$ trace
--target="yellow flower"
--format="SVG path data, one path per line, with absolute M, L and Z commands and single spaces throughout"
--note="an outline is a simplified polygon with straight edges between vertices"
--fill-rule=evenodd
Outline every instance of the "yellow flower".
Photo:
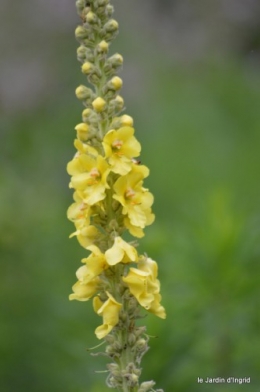
M 119 202 L 123 206 L 122 213 L 128 216 L 129 220 L 125 223 L 128 224 L 128 228 L 131 228 L 131 226 L 135 226 L 143 229 L 147 225 L 151 224 L 154 220 L 154 216 L 151 211 L 151 206 L 153 203 L 153 195 L 146 189 L 142 187 L 142 173 L 140 169 L 134 168 L 130 173 L 125 176 L 119 177 L 114 186 L 115 195 L 112 197 Z M 138 167 L 139 166 L 133 165 L 134 166 Z
M 68 237 L 71 238 L 75 236 L 77 236 L 77 239 L 82 247 L 87 248 L 91 245 L 99 238 L 101 233 L 100 232 L 95 226 L 91 225 L 85 225 L 74 232 Z
M 112 166 L 111 170 L 117 174 L 124 175 L 128 173 L 132 168 L 132 158 L 140 155 L 141 148 L 140 144 L 133 135 L 134 133 L 134 128 L 128 126 L 124 126 L 117 130 L 113 129 L 108 132 L 105 136 L 102 143 L 104 148 L 105 154 L 108 159 L 109 164 Z
M 128 285 L 131 294 L 135 296 L 137 300 L 145 309 L 161 318 L 165 318 L 166 316 L 164 309 L 160 303 L 161 297 L 159 293 L 160 289 L 160 283 L 158 279 L 157 280 L 158 268 L 156 262 L 149 258 L 143 257 L 138 264 L 138 268 L 130 268 L 127 276 L 123 277 L 123 281 Z
M 96 328 L 95 332 L 98 339 L 101 339 L 105 337 L 113 328 L 118 323 L 119 319 L 119 313 L 122 306 L 121 304 L 116 301 L 110 293 L 106 292 L 108 299 L 103 303 L 98 296 L 94 297 L 93 302 L 93 306 L 95 311 L 98 315 L 103 316 L 103 324 L 100 326 Z
M 106 161 L 103 157 L 99 155 L 95 157 L 85 154 L 81 154 L 78 156 L 74 157 L 74 159 L 68 163 L 67 170 L 70 175 L 72 175 L 71 181 L 69 186 L 77 190 L 79 195 L 86 204 L 92 205 L 102 200 L 106 197 L 105 190 L 109 188 L 107 181 L 107 177 L 110 171 L 109 167 Z
M 117 264 L 120 262 L 124 263 L 128 263 L 133 262 L 138 260 L 138 255 L 136 249 L 123 240 L 121 237 L 115 237 L 114 244 L 112 247 L 105 252 L 105 256 L 108 264 L 112 266 Z
M 74 223 L 77 229 L 81 229 L 82 228 L 90 223 L 91 209 L 92 208 L 80 200 L 74 203 L 68 208 L 67 215 L 68 219 Z M 75 193 L 75 197 L 77 197 L 76 192 Z
M 98 155 L 98 153 L 96 149 L 84 143 L 80 140 L 79 139 L 75 139 L 74 144 L 75 148 L 78 150 L 76 154 L 76 157 L 80 155 L 81 154 L 86 154 L 92 157 L 92 158 L 96 158 Z
M 90 299 L 97 291 L 99 287 L 101 281 L 98 277 L 94 279 L 87 283 L 83 283 L 79 281 L 77 282 L 73 285 L 72 289 L 74 293 L 69 295 L 69 299 L 71 300 L 86 301 Z
M 83 280 L 83 282 L 86 282 L 86 280 L 92 279 L 100 274 L 109 267 L 104 254 L 102 253 L 98 247 L 94 245 L 91 245 L 86 248 L 92 252 L 87 258 L 82 259 L 82 262 L 86 265 L 80 268 L 83 270 L 81 270 L 84 275 Z
M 104 256 L 97 246 L 91 245 L 86 248 L 92 252 L 87 258 L 82 259 L 82 262 L 86 264 L 80 267 L 76 272 L 78 280 L 72 287 L 74 293 L 69 296 L 70 301 L 74 299 L 81 301 L 85 301 L 91 298 L 99 289 L 101 284 L 101 280 L 99 276 L 103 271 L 109 267 Z

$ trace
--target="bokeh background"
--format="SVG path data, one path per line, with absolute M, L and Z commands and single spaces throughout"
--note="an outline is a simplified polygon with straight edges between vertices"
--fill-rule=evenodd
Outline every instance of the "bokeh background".
M 136 135 L 143 145 L 141 161 L 150 167 L 151 174 L 146 183 L 155 196 L 156 223 L 148 229 L 140 247 L 159 263 L 164 304 L 169 314 L 165 322 L 151 315 L 146 318 L 149 334 L 157 336 L 150 341 L 151 349 L 143 361 L 143 380 L 154 379 L 165 392 L 242 391 L 258 392 L 260 387 L 259 299 L 260 221 L 260 152 L 260 5 L 258 0 L 113 0 L 121 32 L 111 49 L 124 55 L 125 64 L 121 75 L 124 80 L 123 94 L 129 114 L 135 118 Z M 92 357 L 86 349 L 97 344 L 93 329 L 102 321 L 93 313 L 91 303 L 68 302 L 68 296 L 76 279 L 75 273 L 85 252 L 74 239 L 67 239 L 74 227 L 66 218 L 66 211 L 72 200 L 65 166 L 73 155 L 74 126 L 81 120 L 81 103 L 76 100 L 74 90 L 84 79 L 75 55 L 77 45 L 73 34 L 78 21 L 73 0 L 24 0 L 20 2 L 0 0 L 0 69 L 1 144 L 0 191 L 0 244 L 1 262 L 0 285 L 0 392 L 105 392 L 105 373 L 97 374 L 95 370 L 105 370 L 106 358 Z M 197 383 L 197 377 L 251 377 L 251 383 L 243 385 L 203 385 Z

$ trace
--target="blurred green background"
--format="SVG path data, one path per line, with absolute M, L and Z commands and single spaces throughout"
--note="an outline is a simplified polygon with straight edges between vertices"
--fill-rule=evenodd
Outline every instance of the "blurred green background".
M 142 144 L 142 162 L 152 170 L 146 184 L 155 195 L 156 224 L 146 230 L 146 235 L 139 247 L 159 263 L 163 300 L 168 315 L 165 321 L 150 315 L 146 319 L 149 334 L 158 336 L 150 341 L 151 349 L 143 360 L 143 380 L 154 379 L 165 392 L 242 391 L 258 392 L 260 387 L 259 297 L 260 219 L 259 195 L 260 149 L 260 9 L 258 0 L 203 1 L 179 0 L 115 0 L 116 17 L 120 24 L 120 34 L 111 49 L 124 55 L 125 64 L 121 75 L 124 80 L 123 94 L 129 114 L 135 118 L 136 134 Z M 73 32 L 78 22 L 73 0 L 41 0 L 17 2 L 2 0 L 0 8 L 1 44 L 0 103 L 1 107 L 0 228 L 1 271 L 0 276 L 1 310 L 0 333 L 0 392 L 105 392 L 105 374 L 95 374 L 96 370 L 105 370 L 106 358 L 90 356 L 86 349 L 98 344 L 93 331 L 101 322 L 93 312 L 91 303 L 68 302 L 68 296 L 76 279 L 75 273 L 85 252 L 74 239 L 67 239 L 74 227 L 66 218 L 66 211 L 72 200 L 65 166 L 73 155 L 74 126 L 81 120 L 81 104 L 75 98 L 74 89 L 84 81 L 75 53 L 77 45 Z M 243 385 L 197 384 L 197 377 L 251 377 L 251 383 Z

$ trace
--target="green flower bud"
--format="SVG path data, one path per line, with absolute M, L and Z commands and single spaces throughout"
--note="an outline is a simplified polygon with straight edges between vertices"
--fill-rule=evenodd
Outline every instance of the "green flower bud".
M 133 346 L 134 345 L 136 341 L 136 337 L 135 337 L 134 333 L 130 333 L 128 337 L 128 342 L 130 346 Z
M 89 33 L 87 29 L 82 26 L 78 26 L 75 31 L 75 36 L 77 40 L 81 41 L 83 39 L 88 37 Z
M 77 57 L 79 61 L 84 61 L 86 57 L 86 49 L 82 44 L 81 46 L 77 48 Z
M 140 389 L 139 387 L 138 392 L 149 392 L 153 387 L 155 384 L 155 382 L 153 381 L 146 381 L 148 382 L 144 382 L 140 385 Z
M 135 346 L 136 350 L 140 352 L 148 350 L 147 349 L 147 341 L 143 338 L 139 338 L 136 343 Z
M 96 14 L 95 14 L 91 11 L 89 11 L 86 16 L 86 21 L 90 24 L 96 24 L 98 22 L 98 18 Z
M 112 19 L 110 19 L 104 26 L 104 30 L 109 33 L 113 33 L 117 31 L 119 26 L 118 27 L 118 22 L 116 20 Z
M 111 100 L 109 104 L 109 113 L 114 114 L 121 112 L 124 106 L 124 101 L 122 97 L 118 95 L 117 95 L 115 99 Z
M 79 14 L 81 14 L 81 13 L 83 10 L 85 6 L 85 0 L 77 0 L 76 3 L 76 7 Z
M 106 13 L 108 17 L 111 17 L 114 12 L 114 7 L 110 4 L 108 4 L 106 8 Z
M 97 5 L 99 6 L 103 6 L 107 5 L 109 0 L 97 0 Z

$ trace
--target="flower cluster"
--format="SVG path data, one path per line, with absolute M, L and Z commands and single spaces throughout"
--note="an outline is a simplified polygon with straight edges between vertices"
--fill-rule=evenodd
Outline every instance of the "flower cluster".
M 130 243 L 123 239 L 124 233 L 129 232 L 133 237 L 141 238 L 144 234 L 144 228 L 155 220 L 152 212 L 153 196 L 143 184 L 144 180 L 149 174 L 149 169 L 136 159 L 140 156 L 141 146 L 134 135 L 133 120 L 129 115 L 121 114 L 124 108 L 124 100 L 119 94 L 123 82 L 116 74 L 124 61 L 120 53 L 108 57 L 109 44 L 118 32 L 118 23 L 112 18 L 113 8 L 108 0 L 77 0 L 76 5 L 83 24 L 77 27 L 75 33 L 80 45 L 77 51 L 77 56 L 82 65 L 81 69 L 92 88 L 81 84 L 76 90 L 76 95 L 82 102 L 85 107 L 82 113 L 82 121 L 75 126 L 76 136 L 74 144 L 77 153 L 68 164 L 67 170 L 71 178 L 69 187 L 74 189 L 74 203 L 68 208 L 68 219 L 74 222 L 76 230 L 71 236 L 76 236 L 81 246 L 90 252 L 90 255 L 82 260 L 83 265 L 75 272 L 78 280 L 73 287 L 73 293 L 68 297 L 72 300 L 86 301 L 93 297 L 94 312 L 103 317 L 103 324 L 96 328 L 96 335 L 98 339 L 106 338 L 112 332 L 122 341 L 121 331 L 135 331 L 135 319 L 139 317 L 141 307 L 161 318 L 166 318 L 165 311 L 160 302 L 160 285 L 157 275 L 157 263 L 146 256 L 138 255 L 136 240 Z M 133 380 L 141 373 L 131 365 L 131 372 Z M 129 343 L 135 353 L 136 338 Z M 119 380 L 116 385 L 120 385 L 126 381 Z M 139 355 L 147 350 L 146 344 Z M 113 356 L 122 356 L 114 351 Z M 110 373 L 110 384 L 113 384 L 111 375 Z M 131 381 L 135 387 L 137 381 Z

